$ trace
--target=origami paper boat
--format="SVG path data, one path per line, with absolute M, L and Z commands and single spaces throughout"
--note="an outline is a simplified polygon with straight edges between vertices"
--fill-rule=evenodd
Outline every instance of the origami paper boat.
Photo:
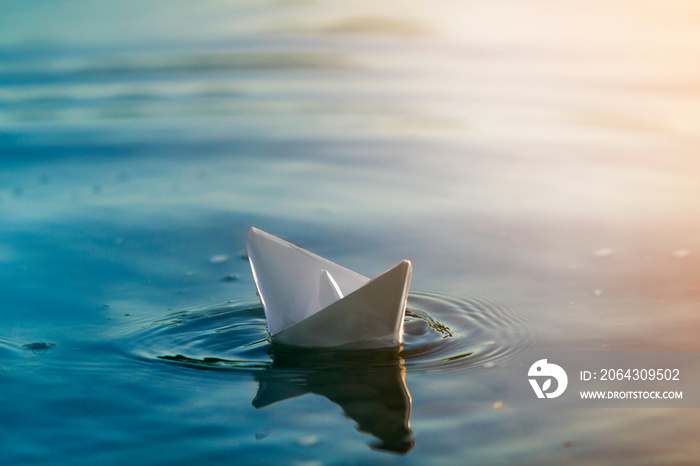
M 247 251 L 256 287 L 265 312 L 269 332 L 274 342 L 305 347 L 332 347 L 377 348 L 399 346 L 403 340 L 403 325 L 412 269 L 410 261 L 404 260 L 374 279 L 370 279 L 258 229 L 251 228 L 247 240 Z

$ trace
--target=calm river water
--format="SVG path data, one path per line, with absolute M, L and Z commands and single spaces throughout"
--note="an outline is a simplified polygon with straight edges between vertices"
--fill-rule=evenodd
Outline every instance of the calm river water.
M 700 414 L 694 409 L 528 409 L 511 406 L 501 371 L 532 349 L 699 351 L 700 342 L 700 6 L 691 1 L 385 1 L 268 0 L 264 1 L 0 2 L 0 388 L 0 455 L 3 464 L 343 464 L 350 463 L 463 464 L 692 464 L 699 456 Z M 254 225 L 365 275 L 374 276 L 405 258 L 414 265 L 404 347 L 395 351 L 301 351 L 271 346 L 244 251 L 246 232 Z

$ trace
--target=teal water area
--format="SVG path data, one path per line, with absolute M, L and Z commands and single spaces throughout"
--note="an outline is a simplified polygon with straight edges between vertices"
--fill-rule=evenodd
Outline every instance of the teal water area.
M 700 419 L 694 409 L 526 409 L 509 405 L 505 370 L 529 350 L 699 350 L 700 196 L 698 54 L 700 10 L 691 2 L 508 2 L 415 2 L 406 3 L 309 1 L 231 2 L 1 2 L 0 13 L 0 407 L 2 464 L 355 464 L 360 463 L 453 464 L 691 464 L 697 460 Z M 414 266 L 403 347 L 385 351 L 305 351 L 271 345 L 245 253 L 245 235 L 253 225 L 367 276 L 375 276 L 405 258 Z

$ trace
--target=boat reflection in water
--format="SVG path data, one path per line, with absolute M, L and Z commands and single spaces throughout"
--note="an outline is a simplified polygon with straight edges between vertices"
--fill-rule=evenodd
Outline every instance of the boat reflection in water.
M 370 442 L 370 448 L 403 454 L 408 452 L 414 447 L 414 438 L 410 426 L 411 398 L 405 382 L 405 371 L 403 358 L 398 355 L 399 349 L 354 351 L 346 350 L 313 350 L 274 346 L 270 354 L 272 362 L 268 369 L 254 373 L 259 386 L 257 394 L 252 403 L 255 408 L 263 408 L 277 402 L 311 393 L 322 395 L 342 408 L 345 414 L 357 423 L 357 430 L 373 435 L 378 441 Z

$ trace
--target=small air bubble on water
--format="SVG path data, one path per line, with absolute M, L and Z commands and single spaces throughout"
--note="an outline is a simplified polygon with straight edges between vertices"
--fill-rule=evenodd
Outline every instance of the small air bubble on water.
M 319 443 L 319 439 L 318 436 L 314 435 L 305 435 L 300 437 L 297 441 L 299 445 L 304 446 L 306 447 L 315 445 Z
M 212 264 L 218 264 L 226 262 L 230 258 L 226 255 L 214 255 L 209 258 L 209 262 Z
M 602 295 L 603 291 L 600 289 L 595 289 L 593 292 L 594 296 L 599 297 Z
M 685 258 L 689 256 L 690 255 L 690 251 L 686 249 L 678 249 L 674 251 L 673 255 L 677 258 Z
M 596 250 L 595 250 L 593 254 L 596 257 L 601 258 L 608 257 L 612 255 L 613 255 L 613 250 L 609 248 L 600 248 Z
M 491 362 L 487 362 L 483 364 L 483 368 L 487 369 L 491 369 L 491 368 L 495 367 L 495 363 Z

